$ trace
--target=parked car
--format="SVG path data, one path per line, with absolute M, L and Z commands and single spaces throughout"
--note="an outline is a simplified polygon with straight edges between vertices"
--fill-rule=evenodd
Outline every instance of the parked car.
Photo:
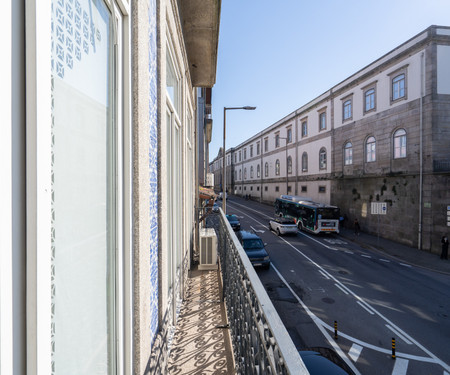
M 237 216 L 233 214 L 229 214 L 231 215 L 226 215 L 227 218 L 231 226 L 234 231 L 239 231 L 240 229 L 240 222 Z
M 295 219 L 288 218 L 278 217 L 269 221 L 269 229 L 276 232 L 278 234 L 276 235 L 292 234 L 296 234 L 298 230 L 297 226 L 294 220 Z
M 321 375 L 325 374 L 330 375 L 356 375 L 351 369 L 337 354 L 334 350 L 327 348 L 309 348 L 311 349 L 298 351 L 310 375 Z
M 237 237 L 244 249 L 249 259 L 254 267 L 260 266 L 265 269 L 270 269 L 270 258 L 266 250 L 263 242 L 261 238 L 252 232 L 244 231 L 237 232 Z

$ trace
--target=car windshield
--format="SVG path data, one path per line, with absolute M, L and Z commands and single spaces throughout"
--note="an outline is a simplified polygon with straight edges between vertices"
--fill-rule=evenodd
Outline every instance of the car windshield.
M 292 219 L 284 218 L 280 218 L 278 221 L 282 224 L 295 224 L 295 221 Z
M 230 221 L 237 221 L 237 217 L 234 215 L 227 215 L 227 219 Z
M 254 249 L 260 249 L 264 247 L 261 239 L 246 239 L 248 240 L 244 240 L 244 248 L 245 250 Z

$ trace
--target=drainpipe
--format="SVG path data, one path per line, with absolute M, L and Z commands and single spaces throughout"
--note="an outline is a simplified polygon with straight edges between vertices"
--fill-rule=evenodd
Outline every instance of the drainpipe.
M 420 115 L 419 128 L 420 139 L 419 146 L 419 154 L 420 162 L 419 160 L 420 167 L 419 190 L 419 215 L 418 238 L 418 250 L 422 250 L 422 217 L 423 195 L 423 107 L 424 85 L 424 51 L 421 54 L 421 89 L 419 105 L 420 105 L 419 111 Z

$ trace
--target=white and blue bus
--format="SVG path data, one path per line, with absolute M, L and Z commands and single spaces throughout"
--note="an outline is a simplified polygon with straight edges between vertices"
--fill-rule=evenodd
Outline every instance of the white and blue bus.
M 299 229 L 314 233 L 327 233 L 334 232 L 339 233 L 339 225 L 340 211 L 338 207 L 334 206 L 317 203 L 312 201 L 308 198 L 289 195 L 281 195 L 275 202 L 275 216 L 292 218 L 294 219 Z

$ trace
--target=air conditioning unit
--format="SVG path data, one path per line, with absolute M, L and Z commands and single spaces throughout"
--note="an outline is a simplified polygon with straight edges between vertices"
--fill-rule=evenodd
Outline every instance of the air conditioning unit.
M 212 173 L 207 173 L 206 178 L 206 182 L 205 186 L 212 187 L 214 187 L 214 174 Z
M 214 228 L 204 228 L 200 230 L 200 256 L 198 270 L 210 270 L 217 269 L 217 238 Z

